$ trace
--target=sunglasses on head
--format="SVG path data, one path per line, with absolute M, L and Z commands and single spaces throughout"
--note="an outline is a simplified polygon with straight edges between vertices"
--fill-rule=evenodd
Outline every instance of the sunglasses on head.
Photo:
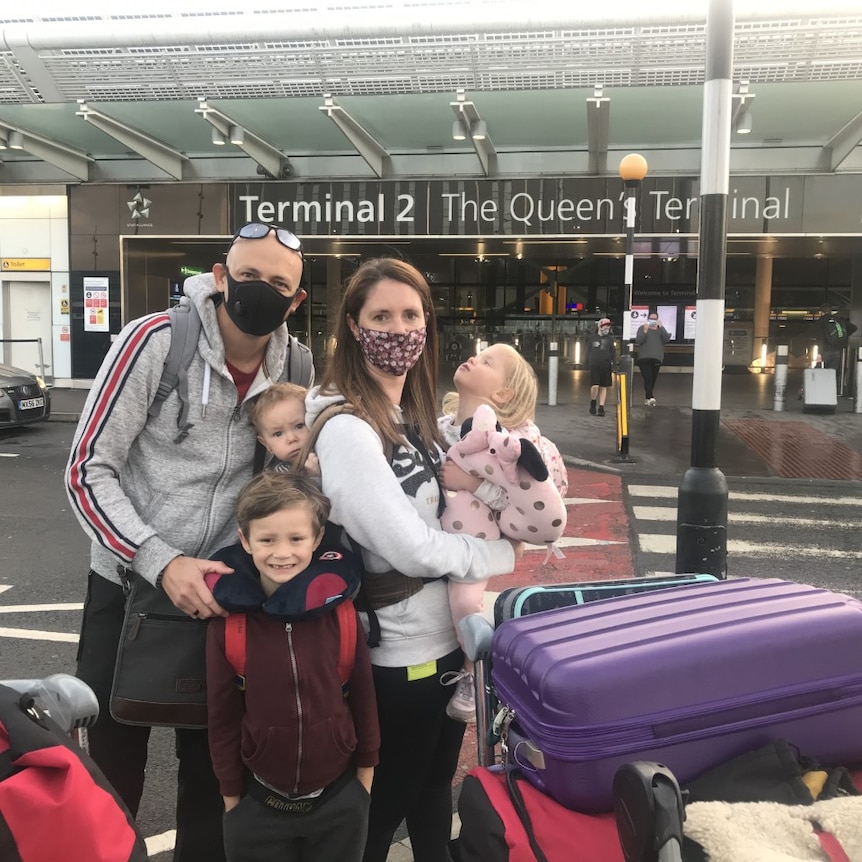
M 265 238 L 270 232 L 274 232 L 277 241 L 282 245 L 303 257 L 301 242 L 297 236 L 285 228 L 276 225 L 252 222 L 244 225 L 235 233 L 231 245 L 238 239 L 258 239 Z

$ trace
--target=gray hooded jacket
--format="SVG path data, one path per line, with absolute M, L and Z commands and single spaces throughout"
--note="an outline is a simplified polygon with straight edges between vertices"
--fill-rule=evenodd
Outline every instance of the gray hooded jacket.
M 176 392 L 170 394 L 157 418 L 146 415 L 158 387 L 171 339 L 170 317 L 163 311 L 132 321 L 119 333 L 96 376 L 76 432 L 66 472 L 67 493 L 80 523 L 92 539 L 91 568 L 106 579 L 119 583 L 118 563 L 133 569 L 152 583 L 171 560 L 181 555 L 208 559 L 216 550 L 235 541 L 234 505 L 240 489 L 251 476 L 256 435 L 248 422 L 249 402 L 282 376 L 293 340 L 284 324 L 271 335 L 264 361 L 241 404 L 227 366 L 213 298 L 218 293 L 212 273 L 187 279 L 183 291 L 199 312 L 202 328 L 197 352 L 187 371 L 191 429 L 187 438 L 176 444 L 179 402 Z

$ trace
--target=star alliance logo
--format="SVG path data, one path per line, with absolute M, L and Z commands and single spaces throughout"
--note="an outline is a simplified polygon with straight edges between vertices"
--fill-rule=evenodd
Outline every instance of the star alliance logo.
M 132 219 L 137 220 L 144 218 L 148 220 L 150 212 L 151 201 L 138 192 L 131 201 L 126 202 L 131 214 Z

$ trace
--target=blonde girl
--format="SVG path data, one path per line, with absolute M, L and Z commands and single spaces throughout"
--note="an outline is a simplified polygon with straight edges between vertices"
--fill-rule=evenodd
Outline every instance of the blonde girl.
M 561 496 L 565 497 L 568 489 L 566 471 L 557 447 L 541 434 L 534 421 L 538 389 L 536 376 L 532 368 L 518 351 L 508 344 L 499 343 L 487 347 L 458 367 L 453 377 L 456 392 L 447 393 L 442 402 L 443 415 L 438 419 L 438 426 L 447 447 L 460 440 L 461 426 L 466 419 L 472 417 L 477 407 L 486 403 L 495 411 L 499 424 L 515 436 L 528 439 L 538 449 Z M 441 468 L 440 481 L 449 491 L 466 490 L 494 510 L 506 508 L 507 498 L 505 489 L 466 473 L 448 460 Z M 457 685 L 446 712 L 451 718 L 467 722 L 475 720 L 475 701 L 472 663 L 466 662 L 461 670 L 448 676 L 444 683 Z M 469 583 L 450 581 L 448 587 L 450 607 L 459 637 L 459 620 L 472 613 L 482 613 L 484 605 L 483 598 L 487 582 Z

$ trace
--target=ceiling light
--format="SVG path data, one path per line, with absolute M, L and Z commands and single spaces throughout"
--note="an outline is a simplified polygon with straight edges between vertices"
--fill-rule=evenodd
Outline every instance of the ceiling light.
M 218 146 L 222 146 L 226 144 L 226 139 L 224 135 L 220 132 L 218 128 L 214 127 L 212 129 L 211 138 L 212 144 Z
M 455 119 L 452 128 L 452 136 L 453 140 L 460 141 L 466 140 L 467 134 L 463 122 L 459 119 Z
M 485 140 L 487 137 L 487 126 L 486 121 L 479 119 L 471 123 L 471 135 L 474 140 Z
M 8 146 L 10 149 L 21 150 L 23 149 L 23 137 L 20 131 L 14 130 L 10 130 L 8 134 L 7 141 Z
M 737 120 L 736 129 L 737 134 L 749 134 L 752 130 L 752 118 L 749 108 L 743 104 Z
M 235 125 L 230 127 L 229 136 L 230 143 L 238 146 L 244 144 L 244 130 L 242 126 Z

